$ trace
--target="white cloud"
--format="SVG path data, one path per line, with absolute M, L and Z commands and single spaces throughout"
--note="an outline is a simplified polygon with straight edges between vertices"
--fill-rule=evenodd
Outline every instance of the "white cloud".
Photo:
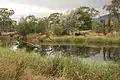
M 39 16 L 42 16 L 45 14 L 44 16 L 48 16 L 47 15 L 54 12 L 63 12 L 65 11 L 56 10 L 52 10 L 48 8 L 43 7 L 39 7 L 34 5 L 25 4 L 13 3 L 6 1 L 2 1 L 4 2 L 0 3 L 0 8 L 4 8 L 13 9 L 15 11 L 15 15 L 14 13 L 13 18 L 20 18 L 22 16 L 26 16 L 31 14 L 36 15 L 38 15 L 39 14 Z M 41 15 L 40 15 L 41 13 L 42 15 Z
M 50 5 L 50 4 L 48 4 L 48 2 L 50 3 L 50 1 L 46 2 L 45 1 L 42 1 L 46 3 L 43 3 L 41 2 L 40 4 L 38 0 L 34 0 L 34 1 L 36 4 L 30 4 L 28 3 L 28 4 L 23 3 L 25 4 L 15 3 L 15 2 L 13 2 L 13 0 L 10 1 L 10 0 L 4 0 L 0 2 L 0 8 L 9 8 L 9 9 L 13 9 L 15 11 L 15 14 L 11 17 L 18 20 L 21 16 L 26 16 L 32 14 L 32 15 L 36 15 L 38 17 L 48 16 L 50 13 L 54 13 L 54 12 L 66 12 L 67 10 L 64 9 L 62 8 L 61 10 L 61 7 L 66 6 L 66 7 L 72 6 L 73 3 L 71 2 L 69 3 L 70 5 L 67 5 L 68 3 L 67 1 L 66 4 L 62 5 L 63 3 L 60 1 L 59 3 L 57 2 L 57 5 L 56 2 L 54 0 L 51 0 L 52 2 L 51 6 L 55 7 L 54 9 L 52 8 L 50 6 L 48 7 L 48 6 L 44 7 L 45 5 L 43 4 Z M 80 2 L 78 2 L 78 4 L 77 3 L 74 3 L 74 4 L 79 5 L 81 4 L 81 7 L 82 5 L 86 5 L 86 6 L 93 7 L 99 10 L 101 12 L 101 15 L 107 14 L 106 11 L 102 9 L 103 5 L 109 2 L 109 1 L 111 1 L 111 0 L 107 0 L 103 2 L 103 0 L 101 1 L 100 0 L 98 1 L 98 0 L 94 1 L 94 4 L 93 4 L 93 0 L 87 1 L 87 0 L 82 0 Z M 33 1 L 33 0 L 30 0 L 29 2 L 33 3 L 31 1 Z M 60 8 L 56 8 L 58 5 Z M 70 10 L 71 8 L 66 8 Z M 53 5 L 56 4 L 56 7 Z M 35 5 L 39 3 L 39 5 Z M 42 6 L 39 6 L 39 5 L 42 5 Z M 100 3 L 99 5 L 98 3 Z M 22 0 L 19 1 L 22 1 Z M 26 1 L 26 0 L 23 0 Z M 59 0 L 56 1 L 59 1 Z M 78 0 L 75 1 L 78 1 Z M 72 7 L 75 8 L 75 7 Z M 56 10 L 53 10 L 56 9 Z M 28 1 L 28 0 L 27 1 Z M 68 1 L 68 0 L 67 0 Z M 71 0 L 72 1 L 72 0 Z M 37 2 L 38 1 L 38 2 Z M 54 1 L 54 2 L 53 1 Z M 61 2 L 61 3 L 60 2 Z M 74 6 L 74 5 L 73 6 Z M 46 7 L 47 7 L 47 8 Z

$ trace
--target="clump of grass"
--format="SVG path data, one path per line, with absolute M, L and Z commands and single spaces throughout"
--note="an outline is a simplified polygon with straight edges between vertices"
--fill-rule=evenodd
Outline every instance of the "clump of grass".
M 57 56 L 53 57 L 47 56 L 40 56 L 36 54 L 19 51 L 14 52 L 9 50 L 10 49 L 0 48 L 0 80 L 36 80 L 37 75 L 38 76 L 38 80 L 44 80 L 39 77 L 44 76 L 46 80 L 61 80 L 62 77 L 62 80 L 120 80 L 120 64 L 115 63 L 111 62 L 107 63 L 85 63 L 80 60 L 79 59 L 78 57 L 74 57 L 70 56 L 70 57 Z M 58 78 L 60 79 L 57 79 Z
M 12 44 L 12 38 L 8 38 L 8 39 L 3 40 L 5 39 L 1 40 L 0 41 L 0 46 L 5 47 L 10 47 Z
M 76 44 L 85 44 L 86 42 L 86 41 L 85 37 L 75 37 L 74 41 L 72 41 Z
M 106 39 L 108 38 L 102 37 L 87 37 L 86 41 L 88 45 L 89 44 L 102 44 L 102 45 L 106 44 Z

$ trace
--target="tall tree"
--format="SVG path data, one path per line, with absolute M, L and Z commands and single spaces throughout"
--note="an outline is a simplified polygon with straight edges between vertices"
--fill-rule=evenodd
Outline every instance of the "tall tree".
M 37 19 L 33 16 L 28 16 L 26 17 L 21 17 L 19 22 L 17 26 L 16 28 L 15 26 L 16 30 L 20 33 L 18 34 L 24 35 L 31 34 L 29 33 L 34 33 L 35 32 L 35 28 L 36 22 L 34 19 Z
M 92 18 L 99 14 L 99 11 L 98 11 L 93 8 L 91 8 L 84 6 L 77 8 L 73 10 L 71 10 L 71 12 L 66 15 L 65 14 L 61 20 L 61 25 L 64 31 L 67 31 L 67 33 L 71 33 L 75 31 L 76 30 L 80 29 L 83 30 L 92 29 Z
M 36 25 L 35 26 L 35 32 L 38 33 L 45 34 L 49 34 L 48 31 L 49 31 L 48 27 L 49 23 L 48 18 L 39 18 Z
M 110 29 L 111 27 L 111 23 L 109 23 L 113 21 L 115 24 L 115 25 L 112 26 L 116 29 L 114 30 L 116 30 L 120 29 L 120 23 L 119 25 L 120 19 L 119 13 L 120 11 L 120 0 L 112 0 L 111 3 L 104 6 L 104 9 L 109 12 L 109 18 L 108 25 Z M 116 19 L 117 19 L 117 23 L 116 24 Z M 115 17 L 115 18 L 114 19 L 114 17 Z
M 61 29 L 59 23 L 60 25 L 60 21 L 61 19 L 62 13 L 54 13 L 50 14 L 50 16 L 48 17 L 49 23 L 49 27 L 48 25 L 49 29 L 49 33 L 56 34 L 56 35 L 61 34 Z
M 0 8 L 0 29 L 2 29 L 6 31 L 7 30 L 9 30 L 12 24 L 12 19 L 9 17 L 11 16 L 15 13 L 14 12 L 13 10 L 10 10 L 6 8 Z
M 15 27 L 16 29 L 19 33 L 19 34 L 24 35 L 32 33 L 36 33 L 47 34 L 48 33 L 49 35 L 48 31 L 49 31 L 48 27 L 49 23 L 48 18 L 41 18 L 37 19 L 33 14 L 32 16 L 30 15 L 26 17 L 22 17 L 19 22 L 17 26 Z
M 62 13 L 54 13 L 50 14 L 49 18 L 48 16 L 49 21 L 52 21 L 52 23 L 57 24 L 59 24 L 60 18 L 62 15 Z
M 28 21 L 37 21 L 37 19 L 34 15 L 30 15 L 24 18 Z
M 119 18 L 120 6 L 120 0 L 113 0 L 111 5 L 113 8 L 113 14 L 116 15 L 116 16 L 118 20 L 118 24 L 120 20 L 119 21 L 120 16 Z

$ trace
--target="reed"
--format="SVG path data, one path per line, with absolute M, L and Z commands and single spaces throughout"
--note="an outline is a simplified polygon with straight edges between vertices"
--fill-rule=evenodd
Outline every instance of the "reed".
M 120 80 L 120 64 L 115 62 L 96 63 L 86 63 L 82 61 L 77 57 L 64 57 L 59 55 L 53 56 L 40 56 L 37 54 L 32 53 L 34 52 L 28 53 L 24 51 L 14 51 L 16 52 L 9 50 L 11 49 L 5 48 L 1 48 L 0 46 L 0 80 Z

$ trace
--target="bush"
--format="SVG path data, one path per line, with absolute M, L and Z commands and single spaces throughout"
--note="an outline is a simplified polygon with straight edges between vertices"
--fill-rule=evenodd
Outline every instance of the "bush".
M 103 33 L 104 31 L 104 25 L 103 27 L 102 23 L 95 21 L 93 21 L 92 24 L 92 30 L 93 30 L 99 33 Z

